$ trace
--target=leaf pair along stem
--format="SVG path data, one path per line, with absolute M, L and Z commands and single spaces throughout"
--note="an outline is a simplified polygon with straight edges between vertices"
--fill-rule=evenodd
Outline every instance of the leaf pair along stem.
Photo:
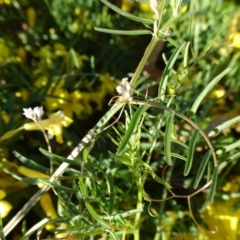
M 130 101 L 130 104 L 143 105 L 150 106 L 164 110 L 174 114 L 187 122 L 196 130 L 198 130 L 201 135 L 205 140 L 209 147 L 209 148 L 213 150 L 212 153 L 214 167 L 217 167 L 218 165 L 216 154 L 213 147 L 211 142 L 208 137 L 205 133 L 196 123 L 186 116 L 176 111 L 169 107 L 162 105 L 161 104 L 146 100 L 142 100 L 134 99 Z

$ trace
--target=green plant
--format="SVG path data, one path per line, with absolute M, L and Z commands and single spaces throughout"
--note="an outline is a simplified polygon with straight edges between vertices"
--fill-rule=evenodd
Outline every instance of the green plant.
M 169 29 L 175 29 L 179 20 L 181 24 L 181 11 L 187 2 L 181 1 L 151 1 L 151 7 L 155 15 L 155 19 L 139 17 L 125 12 L 106 0 L 101 1 L 122 16 L 144 24 L 145 30 L 115 30 L 97 27 L 95 29 L 106 33 L 127 35 L 148 34 L 152 36 L 151 40 L 135 72 L 131 76 L 130 83 L 124 78 L 117 88 L 119 95 L 112 99 L 110 109 L 87 134 L 80 143 L 67 158 L 52 153 L 41 148 L 41 153 L 51 159 L 54 166 L 58 166 L 57 170 L 51 175 L 50 179 L 42 178 L 33 179 L 21 178 L 9 172 L 14 177 L 31 184 L 45 183 L 44 187 L 37 192 L 17 215 L 4 227 L 3 232 L 7 235 L 18 221 L 24 217 L 28 210 L 32 208 L 44 193 L 52 187 L 56 193 L 59 203 L 59 218 L 49 220 L 55 226 L 51 231 L 53 236 L 57 237 L 81 239 L 99 237 L 106 239 L 131 239 L 131 235 L 136 240 L 144 236 L 144 239 L 174 239 L 174 227 L 179 225 L 180 231 L 185 231 L 189 238 L 196 236 L 201 232 L 199 210 L 202 206 L 203 211 L 212 201 L 216 192 L 218 175 L 227 164 L 235 160 L 236 156 L 221 160 L 219 165 L 216 154 L 236 149 L 239 145 L 225 145 L 218 150 L 214 145 L 217 141 L 209 138 L 239 121 L 238 116 L 214 128 L 207 134 L 203 129 L 205 122 L 201 122 L 204 110 L 203 102 L 207 100 L 207 96 L 222 78 L 226 78 L 231 73 L 231 69 L 225 64 L 218 69 L 214 71 L 207 65 L 209 50 L 214 43 L 212 38 L 202 46 L 184 41 L 183 37 L 177 38 L 172 38 Z M 170 57 L 163 56 L 166 64 L 159 84 L 157 98 L 149 97 L 144 93 L 146 77 L 141 75 L 142 71 L 157 43 L 163 40 L 168 42 L 173 49 Z M 196 81 L 206 73 L 207 78 L 202 77 L 202 91 L 187 94 L 188 89 L 180 90 L 186 78 L 198 69 L 200 74 L 194 75 Z M 34 226 L 22 239 L 26 239 L 38 229 L 38 236 L 48 220 L 44 219 L 38 226 Z M 100 141 L 107 131 L 107 140 L 108 151 L 99 151 L 96 142 Z M 40 166 L 17 153 L 16 154 L 30 169 L 33 165 L 39 172 L 43 172 Z M 195 15 L 194 2 L 189 3 L 189 19 Z M 176 173 L 182 176 L 180 185 L 185 187 L 180 189 L 174 179 Z M 179 199 L 185 199 L 189 208 L 184 209 L 184 203 L 176 204 Z M 213 35 L 217 38 L 225 28 L 223 27 Z M 111 123 L 108 121 L 117 113 L 117 119 Z M 214 7 L 215 2 L 207 3 L 202 1 L 208 6 Z M 200 200 L 193 198 L 198 194 L 202 194 Z M 184 94 L 179 98 L 174 96 L 179 92 Z M 195 201 L 197 207 L 192 208 L 191 201 Z M 208 232 L 216 233 L 214 226 Z M 172 94 L 167 93 L 170 89 L 174 90 Z M 195 44 L 197 34 L 193 36 Z M 204 193 L 209 186 L 209 192 Z M 65 171 L 66 175 L 60 177 Z M 189 224 L 191 229 L 186 229 Z M 155 186 L 152 190 L 150 185 Z

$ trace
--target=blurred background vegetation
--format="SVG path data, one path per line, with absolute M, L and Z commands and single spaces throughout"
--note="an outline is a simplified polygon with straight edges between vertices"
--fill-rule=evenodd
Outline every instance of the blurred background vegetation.
M 41 176 L 25 166 L 13 153 L 15 151 L 43 166 L 49 167 L 48 160 L 39 153 L 39 147 L 46 148 L 41 132 L 26 124 L 28 121 L 22 116 L 22 109 L 37 106 L 44 106 L 45 116 L 49 121 L 49 131 L 53 152 L 66 157 L 100 118 L 109 107 L 107 103 L 115 93 L 115 88 L 120 79 L 134 72 L 152 36 L 121 36 L 102 33 L 94 30 L 95 26 L 113 29 L 142 29 L 142 25 L 120 16 L 97 0 L 0 0 L 0 104 L 1 108 L 0 125 L 0 155 L 1 159 L 0 182 L 0 200 L 3 222 L 7 223 L 33 194 L 37 190 L 37 186 L 31 186 L 14 178 L 13 174 L 29 177 Z M 147 77 L 146 84 L 157 85 L 165 65 L 162 54 L 168 59 L 179 44 L 184 41 L 190 41 L 192 58 L 187 73 L 180 79 L 173 74 L 168 86 L 168 94 L 176 94 L 175 102 L 181 103 L 181 111 L 187 111 L 198 94 L 212 79 L 227 67 L 233 68 L 212 92 L 201 107 L 200 114 L 196 120 L 207 132 L 222 122 L 240 114 L 240 9 L 237 1 L 208 0 L 199 0 L 187 5 L 171 30 L 169 41 L 161 42 L 159 48 L 154 51 L 144 73 Z M 200 216 L 210 228 L 219 227 L 218 235 L 210 239 L 240 239 L 240 179 L 239 148 L 219 156 L 219 162 L 235 154 L 235 160 L 228 165 L 220 175 L 216 197 L 216 203 Z M 196 227 L 188 216 L 186 203 L 178 200 L 171 200 L 166 206 L 164 224 L 168 224 L 170 230 L 165 239 L 206 239 L 202 236 L 195 238 L 189 232 L 194 232 Z M 56 199 L 52 193 L 40 202 L 41 208 L 34 208 L 25 218 L 27 229 L 47 215 L 56 218 Z M 126 0 L 112 0 L 111 2 L 125 11 L 141 16 L 153 18 L 153 14 L 147 3 L 136 3 Z M 231 144 L 240 138 L 240 125 L 236 125 L 224 132 L 219 138 L 212 140 L 216 147 L 220 148 L 226 143 Z M 95 147 L 92 154 L 106 160 L 107 152 L 113 146 L 102 136 Z M 142 229 L 142 239 L 153 239 L 153 233 L 150 229 L 157 224 L 154 219 L 144 216 L 142 220 L 145 224 Z M 120 207 L 127 210 L 135 202 L 130 193 Z M 10 234 L 9 239 L 21 239 L 21 224 Z M 157 195 L 159 190 L 149 181 L 146 185 L 147 191 Z M 172 181 L 184 188 L 185 181 L 176 174 Z M 198 206 L 202 199 L 193 202 L 193 213 L 197 213 Z M 181 65 L 176 64 L 175 71 L 185 73 Z M 157 93 L 156 88 L 152 85 L 150 93 L 154 97 Z M 53 114 L 61 110 L 66 116 L 60 117 Z M 46 238 L 48 233 L 46 229 L 42 238 Z M 106 163 L 102 170 L 111 167 Z M 199 153 L 200 160 L 202 155 L 200 148 Z M 222 238 L 224 234 L 230 238 Z M 190 176 L 186 181 L 192 181 Z

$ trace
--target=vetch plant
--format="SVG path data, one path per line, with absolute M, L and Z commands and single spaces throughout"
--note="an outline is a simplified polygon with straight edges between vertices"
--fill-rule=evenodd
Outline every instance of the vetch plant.
M 194 101 L 176 96 L 184 77 L 191 73 L 191 68 L 197 64 L 201 65 L 204 54 L 192 56 L 192 43 L 177 40 L 166 29 L 171 29 L 177 21 L 186 2 L 181 0 L 171 1 L 148 1 L 155 15 L 155 19 L 139 17 L 126 12 L 106 0 L 101 0 L 105 5 L 122 16 L 142 24 L 145 28 L 141 30 L 115 30 L 96 27 L 98 31 L 113 34 L 134 35 L 149 34 L 151 39 L 137 68 L 134 73 L 130 75 L 130 82 L 127 77 L 122 79 L 116 90 L 119 95 L 110 100 L 111 108 L 86 135 L 67 158 L 42 149 L 39 150 L 43 155 L 51 159 L 53 165 L 58 167 L 50 178 L 23 179 L 33 185 L 42 181 L 45 185 L 29 201 L 17 215 L 3 228 L 5 237 L 38 201 L 44 193 L 53 188 L 57 194 L 59 208 L 58 212 L 60 217 L 49 221 L 55 226 L 49 235 L 53 237 L 84 239 L 148 239 L 175 239 L 175 226 L 185 232 L 187 236 L 197 237 L 199 232 L 205 232 L 209 236 L 214 236 L 218 230 L 219 226 L 211 225 L 207 229 L 201 222 L 201 215 L 205 208 L 213 202 L 216 193 L 219 175 L 224 167 L 236 158 L 235 154 L 219 164 L 217 154 L 234 150 L 240 145 L 226 144 L 225 148 L 217 149 L 218 145 L 213 143 L 211 137 L 239 121 L 239 116 L 218 125 L 207 134 L 202 123 L 198 118 L 201 113 L 202 104 L 209 94 L 221 79 L 228 77 L 232 70 L 228 65 L 217 72 L 213 71 L 214 77 L 204 85 L 201 90 L 196 93 Z M 163 56 L 165 63 L 165 67 L 158 85 L 157 97 L 145 95 L 139 90 L 145 84 L 146 78 L 142 73 L 145 66 L 157 43 L 163 40 L 171 44 L 174 49 L 171 56 Z M 24 109 L 24 115 L 39 125 L 45 135 L 42 118 L 43 108 Z M 105 130 L 107 135 L 106 153 L 95 144 Z M 36 232 L 37 227 L 42 229 L 48 220 L 42 220 L 25 234 L 25 238 Z M 120 116 L 112 123 L 108 124 L 116 113 Z M 175 91 L 174 96 L 167 92 L 172 86 Z M 187 208 L 180 200 L 187 199 Z M 34 160 L 24 161 L 31 166 Z M 195 3 L 189 3 L 188 7 L 192 9 Z M 178 81 L 173 82 L 174 76 Z M 37 235 L 42 235 L 40 230 Z M 202 197 L 196 199 L 197 195 Z
M 43 134 L 48 147 L 48 150 L 51 154 L 52 152 L 52 150 L 49 139 L 47 135 L 41 122 L 41 119 L 44 113 L 43 108 L 44 107 L 36 107 L 33 109 L 31 108 L 27 109 L 23 109 L 24 112 L 23 115 L 28 118 L 33 120 L 39 127 L 41 130 Z M 51 158 L 50 160 L 50 173 L 54 172 L 53 171 L 53 166 Z

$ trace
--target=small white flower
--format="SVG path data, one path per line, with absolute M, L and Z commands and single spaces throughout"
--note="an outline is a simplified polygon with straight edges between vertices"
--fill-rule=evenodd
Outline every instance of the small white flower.
M 40 120 L 43 114 L 44 114 L 43 107 L 35 107 L 33 111 L 34 111 L 38 118 Z
M 33 120 L 35 120 L 36 117 L 34 112 L 31 108 L 27 109 L 23 108 L 24 113 L 22 114 L 26 116 L 25 117 L 29 118 Z
M 128 83 L 128 78 L 123 78 L 120 85 L 116 87 L 116 91 L 125 98 L 127 98 L 127 99 L 131 97 L 132 95 L 132 88 L 129 82 Z
M 44 114 L 43 107 L 35 107 L 32 111 L 32 108 L 25 109 L 24 107 L 23 111 L 25 112 L 22 114 L 26 116 L 24 117 L 26 117 L 33 120 L 33 121 L 37 121 L 41 119 L 42 115 Z

